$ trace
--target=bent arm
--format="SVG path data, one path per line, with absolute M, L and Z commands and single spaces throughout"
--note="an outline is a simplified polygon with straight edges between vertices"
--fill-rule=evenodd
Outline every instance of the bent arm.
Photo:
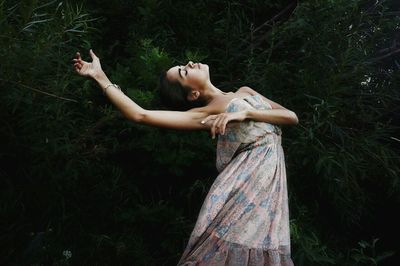
M 245 114 L 247 119 L 251 119 L 257 121 L 270 123 L 275 124 L 298 124 L 299 121 L 296 113 L 273 101 L 269 99 L 247 86 L 242 86 L 239 90 L 250 94 L 251 95 L 257 95 L 261 96 L 264 101 L 270 104 L 272 108 L 271 110 L 250 110 Z
M 269 109 L 267 110 L 244 110 L 235 112 L 223 113 L 208 116 L 207 118 L 202 121 L 201 123 L 210 124 L 211 132 L 212 137 L 214 138 L 216 134 L 224 134 L 225 130 L 226 124 L 231 121 L 238 121 L 251 120 L 259 122 L 264 122 L 272 124 L 280 125 L 287 124 L 298 124 L 298 120 L 296 114 L 290 110 L 284 109 Z
M 247 110 L 245 111 L 245 115 L 246 119 L 248 119 L 261 122 L 266 122 L 271 124 L 282 125 L 284 124 L 289 125 L 294 125 L 298 124 L 298 120 L 297 116 L 294 112 L 287 109 L 282 109 L 278 108 L 280 109 L 257 110 Z
M 103 71 L 94 77 L 94 79 L 103 91 L 107 86 L 107 89 L 105 93 L 110 100 L 121 112 L 129 120 L 139 123 L 160 127 L 176 129 L 191 130 L 207 130 L 210 128 L 210 124 L 201 124 L 201 121 L 209 115 L 205 112 L 194 111 L 190 111 L 183 112 L 179 111 L 147 110 L 142 108 L 120 90 L 113 86 L 108 86 L 111 82 Z

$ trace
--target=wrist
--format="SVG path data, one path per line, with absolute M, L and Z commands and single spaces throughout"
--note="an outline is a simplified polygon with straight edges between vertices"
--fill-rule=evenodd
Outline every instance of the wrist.
M 102 90 L 104 91 L 106 86 L 112 83 L 108 78 L 104 72 L 102 71 L 93 76 L 93 78 L 97 83 Z
M 102 71 L 99 71 L 92 76 L 90 77 L 93 79 L 98 82 L 100 82 L 106 78 L 106 76 L 104 72 L 105 71 L 100 70 Z

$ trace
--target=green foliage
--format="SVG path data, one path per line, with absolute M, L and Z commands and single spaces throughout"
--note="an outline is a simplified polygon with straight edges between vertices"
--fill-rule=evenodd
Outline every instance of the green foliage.
M 102 94 L 95 83 L 73 74 L 71 61 L 77 50 L 88 61 L 88 49 L 92 48 L 100 58 L 104 69 L 113 82 L 119 84 L 127 95 L 144 108 L 156 108 L 158 103 L 157 83 L 160 72 L 175 64 L 184 64 L 189 60 L 209 63 L 212 82 L 223 90 L 232 91 L 245 84 L 297 113 L 300 124 L 283 128 L 283 132 L 290 198 L 292 249 L 295 265 L 391 265 L 399 251 L 396 237 L 399 219 L 391 217 L 400 200 L 399 163 L 399 42 L 397 32 L 400 26 L 399 7 L 395 1 L 338 0 L 334 1 L 304 0 L 295 7 L 292 1 L 183 1 L 85 1 L 0 1 L 0 114 L 1 164 L 0 222 L 2 245 L 0 256 L 0 265 L 132 265 L 176 265 L 192 229 L 202 203 L 215 177 L 215 144 L 206 132 L 190 132 L 153 128 L 126 120 Z
M 301 206 L 300 211 L 299 220 L 292 219 L 290 223 L 291 236 L 292 248 L 295 252 L 294 253 L 293 259 L 296 263 L 296 265 L 330 265 L 335 264 L 335 256 L 332 250 L 329 250 L 325 244 L 321 242 L 320 237 L 313 231 L 313 227 L 310 221 L 306 216 L 308 215 L 306 208 L 302 207 Z
M 162 69 L 166 69 L 167 67 L 171 65 L 171 60 L 168 55 L 157 47 L 155 47 L 150 39 L 143 39 L 140 43 L 140 50 L 135 52 L 136 54 L 132 61 L 133 72 L 137 78 L 139 85 L 145 88 L 151 88 L 154 90 L 156 88 L 158 80 L 155 76 L 160 73 Z
M 366 241 L 360 241 L 358 244 L 359 247 L 351 250 L 351 257 L 355 263 L 350 264 L 352 265 L 380 265 L 381 262 L 385 259 L 389 257 L 394 255 L 394 252 L 390 251 L 387 251 L 381 254 L 377 254 L 376 248 L 376 244 L 379 239 L 375 238 L 369 243 Z

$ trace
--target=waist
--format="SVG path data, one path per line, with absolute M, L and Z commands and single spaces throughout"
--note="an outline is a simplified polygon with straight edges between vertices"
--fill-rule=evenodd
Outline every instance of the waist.
M 280 135 L 273 133 L 266 133 L 268 134 L 258 137 L 254 142 L 250 143 L 244 143 L 239 146 L 235 153 L 235 156 L 240 153 L 249 150 L 253 149 L 260 146 L 275 145 L 281 145 L 281 139 L 282 139 L 281 135 Z

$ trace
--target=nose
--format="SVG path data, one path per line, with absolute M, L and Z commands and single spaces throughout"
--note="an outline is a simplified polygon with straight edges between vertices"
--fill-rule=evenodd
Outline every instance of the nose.
M 189 61 L 187 65 L 191 67 L 194 67 L 194 63 L 191 61 Z

